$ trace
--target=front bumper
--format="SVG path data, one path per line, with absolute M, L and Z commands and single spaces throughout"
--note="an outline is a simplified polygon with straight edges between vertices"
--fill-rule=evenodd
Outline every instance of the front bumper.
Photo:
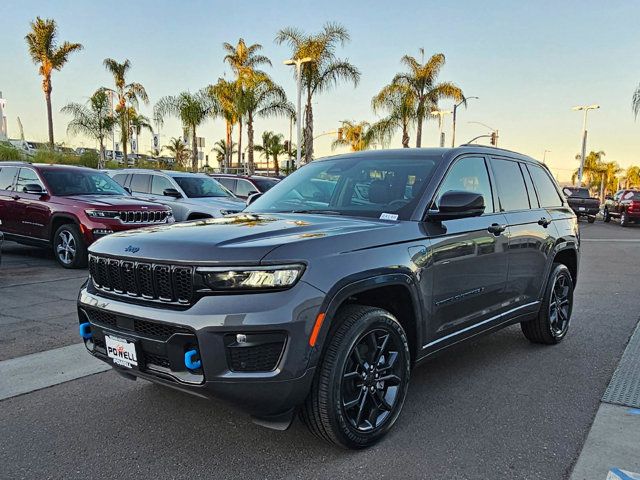
M 313 349 L 309 347 L 308 340 L 325 293 L 302 281 L 288 291 L 254 294 L 207 296 L 185 310 L 131 303 L 121 299 L 111 299 L 91 292 L 85 287 L 81 290 L 78 301 L 79 323 L 90 323 L 91 337 L 85 341 L 88 351 L 94 356 L 110 364 L 120 372 L 142 378 L 200 396 L 223 399 L 255 416 L 269 416 L 281 414 L 302 403 L 308 392 L 313 378 L 314 366 L 309 363 Z M 140 369 L 130 369 L 113 364 L 104 347 L 104 334 L 123 338 L 136 342 Z M 201 367 L 192 371 L 184 363 L 184 352 L 197 349 Z M 248 346 L 237 344 L 238 334 L 246 337 Z

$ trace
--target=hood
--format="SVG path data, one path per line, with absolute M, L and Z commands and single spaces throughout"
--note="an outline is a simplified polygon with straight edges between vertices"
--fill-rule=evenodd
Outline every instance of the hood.
M 116 233 L 103 238 L 89 248 L 92 253 L 152 260 L 201 263 L 232 262 L 239 264 L 257 264 L 272 250 L 282 245 L 290 246 L 296 242 L 335 241 L 331 237 L 347 235 L 361 239 L 360 246 L 366 241 L 362 233 L 366 231 L 369 237 L 373 231 L 391 229 L 398 224 L 372 219 L 357 219 L 348 217 L 295 214 L 239 214 L 216 219 L 206 219 L 168 225 L 156 226 Z M 310 253 L 314 247 L 310 245 L 304 249 Z M 127 254 L 126 251 L 135 251 L 135 255 Z
M 59 203 L 85 204 L 88 207 L 111 209 L 144 210 L 169 210 L 169 208 L 163 205 L 128 196 L 112 195 L 77 195 L 79 196 L 62 197 L 58 197 Z

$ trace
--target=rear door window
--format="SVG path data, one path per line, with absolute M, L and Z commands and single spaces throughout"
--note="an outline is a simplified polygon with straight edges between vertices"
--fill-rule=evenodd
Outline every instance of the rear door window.
M 497 159 L 493 158 L 492 161 L 494 176 L 496 180 L 499 196 L 499 200 L 501 211 L 515 211 L 528 209 L 530 208 L 528 195 L 520 167 L 517 162 L 509 160 Z
M 149 193 L 149 187 L 150 179 L 151 175 L 147 174 L 134 174 L 131 183 L 130 187 L 132 192 L 141 193 Z
M 527 167 L 530 173 L 537 192 L 541 207 L 555 207 L 563 205 L 563 201 L 556 187 L 554 182 L 546 170 L 539 166 L 530 164 Z
M 4 167 L 0 167 L 0 190 L 6 190 L 10 191 L 13 190 L 13 184 L 18 168 L 13 166 L 6 166 Z
M 519 163 L 520 168 L 525 181 L 525 183 L 527 190 L 528 197 L 531 208 L 539 208 L 539 202 L 529 173 L 524 163 Z

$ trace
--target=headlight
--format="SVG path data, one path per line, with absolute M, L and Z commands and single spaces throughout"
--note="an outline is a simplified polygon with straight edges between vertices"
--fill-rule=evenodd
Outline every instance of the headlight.
M 253 290 L 276 289 L 283 289 L 292 287 L 300 277 L 304 269 L 303 265 L 281 265 L 270 267 L 241 267 L 234 269 L 223 267 L 219 268 L 215 267 L 201 267 L 196 270 L 201 276 L 206 286 L 215 291 L 226 290 Z
M 85 210 L 85 212 L 89 217 L 94 218 L 111 218 L 109 219 L 119 218 L 119 212 L 117 211 L 95 210 Z

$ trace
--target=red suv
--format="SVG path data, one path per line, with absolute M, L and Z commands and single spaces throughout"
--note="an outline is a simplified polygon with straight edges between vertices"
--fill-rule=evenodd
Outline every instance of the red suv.
M 105 174 L 89 168 L 55 165 L 34 164 L 19 162 L 0 162 L 0 231 L 4 233 L 4 239 L 37 246 L 52 247 L 57 261 L 65 268 L 77 268 L 86 266 L 88 246 L 99 238 L 114 232 L 128 230 L 145 226 L 174 222 L 171 209 L 163 205 L 135 199 L 115 181 Z

